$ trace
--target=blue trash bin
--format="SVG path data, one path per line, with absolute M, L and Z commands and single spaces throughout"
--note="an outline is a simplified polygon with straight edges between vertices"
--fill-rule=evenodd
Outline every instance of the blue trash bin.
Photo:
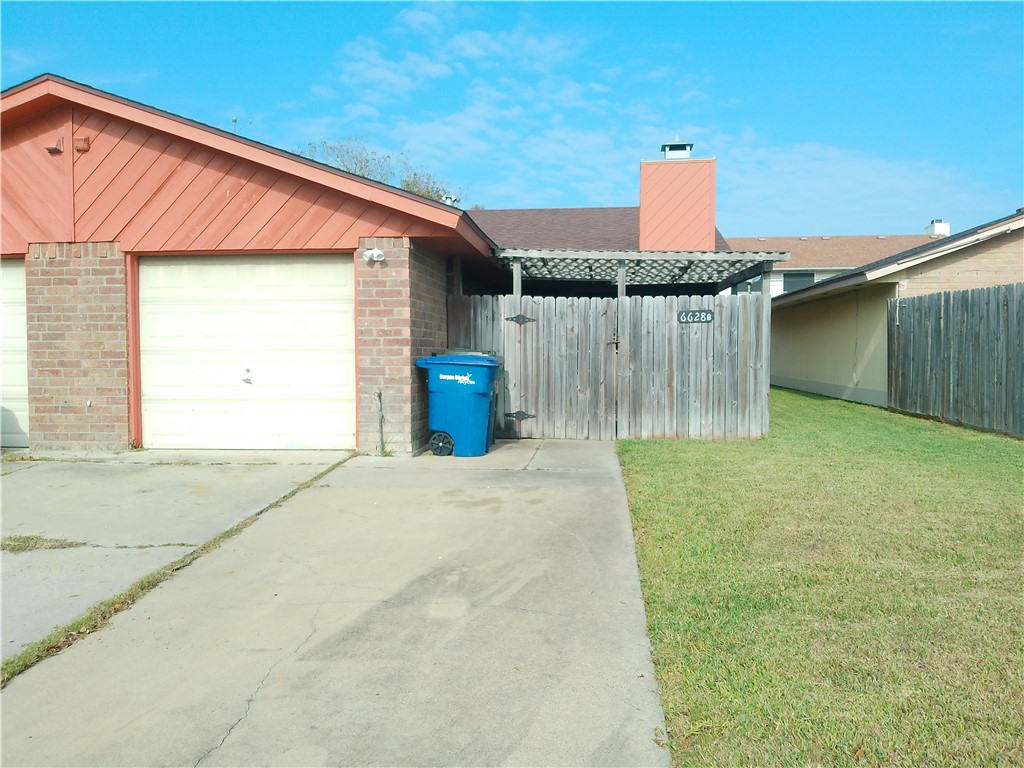
M 495 384 L 502 362 L 497 357 L 475 354 L 429 356 L 416 361 L 417 366 L 426 370 L 428 389 L 428 427 L 431 432 L 429 448 L 436 455 L 453 455 L 461 457 L 481 456 L 486 454 L 491 443 Z

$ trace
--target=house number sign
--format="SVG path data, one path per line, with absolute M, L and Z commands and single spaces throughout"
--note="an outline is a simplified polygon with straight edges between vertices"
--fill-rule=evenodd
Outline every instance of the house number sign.
M 687 310 L 679 311 L 677 315 L 678 322 L 682 324 L 691 323 L 711 323 L 714 319 L 714 311 L 710 309 L 701 309 L 699 310 Z

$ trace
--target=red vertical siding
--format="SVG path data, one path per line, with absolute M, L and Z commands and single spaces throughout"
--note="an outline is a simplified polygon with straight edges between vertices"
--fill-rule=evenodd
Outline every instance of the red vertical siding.
M 29 123 L 4 130 L 0 136 L 0 212 L 2 230 L 0 244 L 3 253 L 27 253 L 27 242 L 65 242 L 73 240 L 73 218 L 70 164 L 71 153 L 70 107 L 49 113 Z M 50 154 L 46 148 L 56 146 L 59 140 L 62 146 L 62 153 Z
M 3 254 L 26 253 L 29 242 L 118 242 L 123 252 L 303 251 L 355 250 L 361 237 L 451 237 L 450 228 L 417 217 L 227 153 L 135 123 L 78 106 L 68 106 L 3 130 Z M 64 153 L 51 155 L 45 150 L 61 137 Z

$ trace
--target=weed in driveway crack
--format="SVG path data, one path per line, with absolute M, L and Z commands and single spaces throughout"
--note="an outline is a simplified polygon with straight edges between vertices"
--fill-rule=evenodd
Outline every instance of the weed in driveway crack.
M 136 601 L 177 572 L 245 530 L 267 511 L 277 508 L 303 490 L 313 486 L 328 474 L 348 461 L 353 456 L 347 456 L 294 488 L 262 509 L 177 560 L 137 581 L 118 595 L 96 604 L 83 616 L 64 626 L 59 627 L 42 639 L 25 647 L 21 652 L 3 660 L 0 688 L 5 687 L 11 679 L 37 663 L 69 647 L 83 637 L 104 627 L 113 616 L 131 607 Z
M 86 542 L 66 540 L 66 539 L 50 538 L 38 535 L 15 535 L 0 538 L 0 550 L 7 552 L 17 553 L 40 550 L 46 550 L 76 548 L 86 546 Z

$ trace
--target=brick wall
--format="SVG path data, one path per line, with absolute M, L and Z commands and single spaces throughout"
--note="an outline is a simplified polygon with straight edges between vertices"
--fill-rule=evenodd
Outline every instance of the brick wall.
M 905 297 L 921 295 L 951 290 L 963 290 L 995 286 L 1024 281 L 1024 230 L 1019 229 L 1014 232 L 996 237 L 906 270 L 906 288 L 901 288 L 900 295 Z
M 384 414 L 383 437 L 385 450 L 398 454 L 409 454 L 421 450 L 429 436 L 426 432 L 426 390 L 423 377 L 414 364 L 417 358 L 446 347 L 447 330 L 445 262 L 406 238 L 362 238 L 355 257 L 358 415 L 358 444 L 361 452 L 375 454 L 381 452 L 380 408 Z M 365 262 L 362 251 L 377 248 L 385 253 L 382 262 Z
M 31 243 L 25 263 L 30 450 L 122 450 L 129 447 L 128 403 L 127 310 L 125 261 L 116 243 Z
M 410 274 L 410 287 L 412 355 L 413 363 L 417 359 L 445 349 L 448 345 L 447 301 L 448 289 L 445 261 L 416 244 Z M 416 385 L 412 389 L 411 425 L 413 437 L 413 452 L 425 447 L 430 435 L 427 426 L 428 412 L 428 397 L 423 370 L 416 369 Z

